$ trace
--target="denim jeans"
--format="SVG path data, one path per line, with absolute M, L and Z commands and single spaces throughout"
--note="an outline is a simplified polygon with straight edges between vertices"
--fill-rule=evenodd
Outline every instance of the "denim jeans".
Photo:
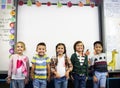
M 47 84 L 47 81 L 46 80 L 34 79 L 33 82 L 33 88 L 46 88 Z
M 24 80 L 18 80 L 12 79 L 12 88 L 24 88 L 25 86 Z
M 94 88 L 99 88 L 99 86 L 102 87 L 106 87 L 106 78 L 107 72 L 99 72 L 95 71 L 95 76 L 97 77 L 98 81 L 97 83 L 94 83 Z
M 60 78 L 55 78 L 54 80 L 55 88 L 67 88 L 68 83 L 68 79 L 67 81 L 66 77 L 62 77 Z
M 74 82 L 74 88 L 86 88 L 86 76 L 79 76 L 79 75 L 75 73 L 73 74 Z

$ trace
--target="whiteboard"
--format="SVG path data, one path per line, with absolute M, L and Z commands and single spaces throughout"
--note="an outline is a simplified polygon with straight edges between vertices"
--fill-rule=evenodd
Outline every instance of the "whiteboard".
M 49 7 L 45 5 L 43 5 L 40 7 L 36 7 L 35 5 L 29 6 L 28 6 L 24 4 L 23 6 L 18 6 L 17 23 L 17 41 L 24 41 L 26 45 L 26 49 L 25 53 L 29 58 L 31 62 L 31 60 L 33 56 L 36 52 L 36 45 L 40 42 L 45 42 L 47 46 L 47 52 L 46 52 L 49 57 L 51 57 L 55 55 L 55 48 L 56 44 L 61 42 L 65 44 L 67 48 L 67 53 L 69 58 L 74 51 L 73 49 L 73 45 L 76 41 L 80 40 L 83 41 L 83 42 L 85 46 L 85 50 L 88 49 L 92 52 L 93 52 L 93 42 L 97 41 L 95 40 L 100 40 L 99 27 L 99 26 L 98 7 L 91 8 L 90 6 L 78 7 L 80 6 L 73 6 L 70 8 L 66 6 L 65 5 L 60 8 L 59 8 L 55 5 L 53 5 Z
M 9 57 L 10 55 L 9 50 L 11 49 L 11 45 L 9 44 L 10 38 L 9 37 L 11 33 L 10 34 L 10 29 L 11 29 L 9 25 L 11 23 L 10 19 L 11 19 L 10 11 L 12 10 L 9 9 L 0 9 L 0 71 L 4 71 L 8 70 Z

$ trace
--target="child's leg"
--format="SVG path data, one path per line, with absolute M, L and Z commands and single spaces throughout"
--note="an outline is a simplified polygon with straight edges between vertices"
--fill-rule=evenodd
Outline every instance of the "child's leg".
M 54 82 L 55 88 L 61 88 L 61 82 L 57 79 L 55 79 Z
M 40 85 L 41 87 L 39 88 L 46 88 L 47 86 L 47 81 L 45 80 L 40 80 Z
M 101 73 L 96 71 L 95 72 L 95 76 L 97 77 L 98 81 L 99 82 L 93 82 L 93 84 L 94 88 L 99 88 L 100 82 Z
M 106 77 L 107 73 L 102 73 L 101 75 L 100 84 L 100 88 L 105 88 L 106 86 Z
M 24 80 L 17 80 L 18 86 L 18 88 L 25 88 L 25 85 Z
M 18 88 L 17 84 L 17 80 L 12 79 L 12 88 Z
M 99 82 L 97 82 L 93 84 L 94 87 L 92 88 L 99 88 Z
M 39 80 L 38 79 L 34 79 L 33 82 L 33 88 L 41 88 L 40 85 Z
M 80 88 L 80 76 L 78 74 L 74 73 L 75 74 L 72 74 L 74 80 L 73 81 L 74 88 Z
M 81 81 L 80 85 L 81 87 L 79 88 L 86 88 L 86 76 L 81 76 Z
M 65 79 L 62 83 L 62 84 L 61 88 L 67 88 L 68 82 L 69 81 Z
M 80 86 L 80 80 L 78 79 L 74 79 L 74 83 L 73 81 L 74 85 L 74 88 L 79 88 Z

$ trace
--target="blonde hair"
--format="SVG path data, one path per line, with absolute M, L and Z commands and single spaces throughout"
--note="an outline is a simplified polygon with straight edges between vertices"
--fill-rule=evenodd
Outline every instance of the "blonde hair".
M 25 51 L 26 49 L 26 47 L 24 42 L 20 41 L 19 40 L 16 44 L 14 50 L 16 54 L 16 49 L 18 44 L 21 44 L 23 47 Z

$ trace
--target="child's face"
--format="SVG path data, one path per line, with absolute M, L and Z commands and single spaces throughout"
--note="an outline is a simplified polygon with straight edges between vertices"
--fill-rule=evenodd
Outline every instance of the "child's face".
M 62 55 L 64 53 L 64 49 L 65 50 L 63 45 L 59 45 L 56 50 L 56 51 L 58 55 Z
M 78 43 L 76 46 L 76 52 L 83 52 L 84 51 L 84 47 L 83 43 Z
M 36 53 L 37 51 L 39 56 L 44 56 L 46 51 L 46 46 L 40 45 L 37 47 Z
M 25 51 L 25 46 L 23 44 L 19 43 L 16 45 L 16 53 L 21 54 L 23 54 L 24 49 Z
M 96 54 L 100 54 L 101 53 L 103 49 L 101 45 L 102 44 L 95 44 L 94 49 Z

